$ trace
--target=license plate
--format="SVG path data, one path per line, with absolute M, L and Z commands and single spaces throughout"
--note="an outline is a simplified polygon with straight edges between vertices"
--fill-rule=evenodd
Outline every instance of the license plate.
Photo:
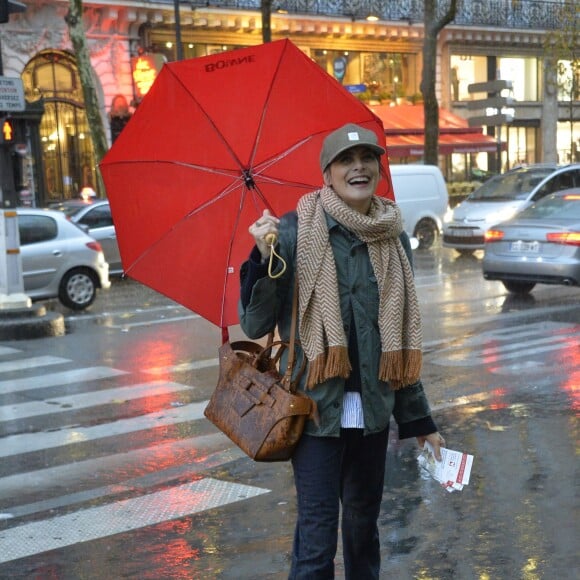
M 470 238 L 475 236 L 475 231 L 472 229 L 452 229 L 451 231 L 453 236 L 458 237 L 463 237 Z
M 531 241 L 531 242 L 519 240 L 518 241 L 512 242 L 510 246 L 510 251 L 514 252 L 525 253 L 529 253 L 536 254 L 540 252 L 540 243 L 537 241 Z

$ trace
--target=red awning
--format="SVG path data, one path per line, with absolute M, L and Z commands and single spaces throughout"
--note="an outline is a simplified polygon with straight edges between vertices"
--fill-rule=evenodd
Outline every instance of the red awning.
M 423 156 L 424 152 L 424 112 L 423 105 L 400 105 L 396 106 L 380 105 L 372 105 L 368 107 L 382 120 L 384 126 L 389 157 Z M 495 137 L 483 134 L 483 127 L 469 127 L 467 120 L 444 109 L 439 109 L 439 154 L 463 153 L 496 152 L 498 145 Z M 501 147 L 504 151 L 507 145 L 502 141 Z
M 493 137 L 479 133 L 464 134 L 440 134 L 439 139 L 439 153 L 444 155 L 455 153 L 472 153 L 487 152 L 492 153 L 497 151 L 497 142 Z M 424 154 L 424 135 L 413 134 L 407 135 L 391 135 L 387 134 L 386 137 L 387 148 L 389 157 L 398 157 L 421 156 Z M 501 142 L 501 149 L 505 151 L 505 143 Z

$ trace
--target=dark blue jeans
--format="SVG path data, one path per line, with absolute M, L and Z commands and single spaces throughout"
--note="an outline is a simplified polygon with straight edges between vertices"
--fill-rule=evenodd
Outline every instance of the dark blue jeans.
M 337 548 L 340 507 L 342 503 L 342 515 L 341 526 L 346 580 L 365 580 L 378 579 L 380 570 L 380 546 L 377 522 L 382 501 L 388 434 L 388 429 L 376 434 L 364 436 L 362 429 L 342 429 L 340 438 L 303 436 L 292 458 L 298 506 L 298 515 L 294 539 L 290 580 L 326 580 L 334 578 L 334 560 Z

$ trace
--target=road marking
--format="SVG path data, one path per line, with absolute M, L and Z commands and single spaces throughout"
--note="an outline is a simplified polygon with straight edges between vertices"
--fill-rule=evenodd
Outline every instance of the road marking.
M 556 306 L 518 311 L 498 312 L 478 317 L 465 316 L 463 319 L 456 315 L 445 319 L 445 327 L 472 326 L 491 322 L 500 323 L 515 320 L 554 314 L 560 312 L 568 312 L 570 309 L 570 305 Z
M 147 413 L 172 401 L 160 398 L 158 403 L 144 406 L 144 416 L 116 420 L 124 406 L 113 407 L 107 423 L 87 427 L 67 426 L 58 431 L 45 431 L 0 437 L 0 465 L 5 476 L 0 478 L 0 502 L 3 506 L 0 517 L 11 518 L 9 526 L 4 526 L 0 534 L 0 564 L 41 553 L 173 520 L 264 494 L 270 490 L 210 478 L 175 486 L 175 482 L 189 481 L 211 469 L 247 456 L 220 431 L 183 438 L 184 432 L 177 431 L 169 440 L 166 427 L 204 419 L 206 400 Z M 39 421 L 50 420 L 63 412 L 158 396 L 171 396 L 197 387 L 160 380 L 106 389 L 113 379 L 130 373 L 106 367 L 92 367 L 52 373 L 45 373 L 45 364 L 75 363 L 71 360 L 46 357 L 32 357 L 3 364 L 4 372 L 36 370 L 37 376 L 0 381 L 0 394 L 21 393 L 45 387 L 55 387 L 57 394 L 48 399 L 30 394 L 27 402 L 0 406 L 0 423 L 24 421 L 32 417 L 43 417 Z M 46 464 L 47 468 L 31 471 L 17 461 L 5 462 L 6 458 L 33 452 L 46 452 L 40 465 Z M 64 508 L 69 514 L 17 525 L 16 519 L 34 514 L 42 518 Z M 178 365 L 182 370 L 217 366 L 217 358 Z M 146 431 L 158 430 L 153 443 L 140 447 L 141 436 L 122 437 L 142 430 L 145 441 L 149 441 Z M 126 451 L 113 452 L 106 440 L 121 435 L 121 448 L 129 447 Z M 117 500 L 119 496 L 133 495 L 165 485 L 165 490 L 134 498 Z M 81 456 L 74 451 L 77 443 L 92 443 L 86 446 Z M 67 387 L 72 383 L 85 391 L 68 394 Z M 107 505 L 83 509 L 78 506 L 94 505 L 96 500 Z M 69 461 L 60 465 L 49 458 L 53 456 Z M 105 377 L 112 380 L 107 386 L 95 382 Z M 33 503 L 17 505 L 25 499 Z M 110 454 L 100 455 L 106 447 Z M 152 368 L 152 374 L 164 371 Z M 1 354 L 15 354 L 2 349 Z
M 144 308 L 137 308 L 129 310 L 108 311 L 100 313 L 86 313 L 74 315 L 66 315 L 66 319 L 69 321 L 84 321 L 105 318 L 124 318 L 132 316 L 147 315 L 156 312 L 170 311 L 182 309 L 184 312 L 191 313 L 188 309 L 176 303 L 175 304 Z M 199 315 L 195 315 L 195 317 L 199 317 Z
M 415 286 L 417 289 L 441 286 L 448 277 L 449 279 L 449 275 L 445 274 L 444 275 L 438 274 L 431 275 L 420 275 L 415 277 Z
M 199 480 L 162 491 L 131 499 L 123 500 L 107 505 L 82 510 L 69 514 L 10 528 L 0 532 L 0 564 L 21 558 L 157 524 L 163 522 L 186 517 L 193 514 L 259 496 L 271 492 L 267 489 L 208 478 Z
M 189 363 L 182 363 L 177 365 L 161 367 L 153 367 L 149 369 L 144 369 L 143 372 L 145 373 L 159 375 L 175 372 L 187 371 L 215 367 L 219 365 L 219 358 L 213 358 L 197 361 L 193 361 Z
M 13 354 L 21 352 L 17 349 L 12 348 L 10 347 L 6 347 L 0 346 L 0 356 L 4 356 L 9 354 Z
M 452 408 L 477 402 L 481 402 L 491 398 L 495 396 L 495 393 L 485 392 L 480 393 L 476 393 L 471 395 L 463 396 L 453 399 L 445 403 L 431 405 L 431 411 L 437 411 Z
M 13 392 L 38 389 L 43 388 L 84 382 L 128 374 L 127 372 L 107 367 L 87 367 L 84 368 L 18 379 L 4 381 L 0 381 L 0 394 L 5 394 Z
M 442 366 L 462 367 L 490 365 L 519 358 L 533 358 L 539 354 L 564 349 L 570 346 L 577 346 L 580 327 L 572 324 L 540 322 L 503 329 L 486 331 L 466 339 L 460 343 L 444 349 L 430 351 L 430 362 Z M 538 336 L 541 338 L 522 340 L 529 336 Z
M 159 324 L 163 324 L 173 322 L 181 322 L 199 318 L 201 317 L 198 315 L 184 315 L 176 317 L 168 318 L 156 320 L 152 320 L 141 322 L 130 323 L 114 324 L 106 324 L 107 327 L 113 329 L 128 329 L 137 327 L 150 326 Z
M 153 484 L 157 486 L 184 476 L 188 480 L 194 474 L 246 456 L 238 447 L 232 445 L 231 441 L 221 432 L 174 440 L 156 445 L 68 463 L 26 472 L 25 476 L 20 472 L 0 477 L 0 494 L 2 510 L 10 512 L 14 517 L 78 503 L 109 495 L 117 495 L 135 487 L 143 488 Z M 51 498 L 25 505 L 16 505 L 20 498 L 37 496 L 40 489 L 44 496 Z M 94 488 L 95 482 L 111 482 L 111 474 L 122 473 L 124 480 L 109 486 Z M 67 489 L 81 489 L 84 491 L 53 497 L 56 493 L 63 493 L 62 482 L 67 482 Z
M 73 411 L 90 408 L 94 406 L 112 404 L 121 404 L 131 400 L 147 397 L 152 397 L 174 393 L 186 390 L 192 391 L 194 387 L 181 384 L 161 381 L 152 381 L 152 382 L 92 392 L 52 398 L 47 400 L 8 405 L 0 408 L 0 420 L 5 421 L 16 420 L 55 413 Z
M 186 405 L 182 407 L 168 409 L 133 418 L 120 420 L 90 427 L 75 426 L 62 429 L 58 431 L 20 434 L 6 437 L 2 439 L 3 444 L 0 450 L 0 457 L 7 457 L 30 452 L 40 451 L 72 444 L 81 443 L 107 437 L 111 437 L 148 429 L 197 420 L 204 418 L 203 412 L 209 401 L 203 401 Z
M 71 362 L 70 359 L 66 359 L 58 357 L 48 356 L 39 356 L 35 357 L 32 357 L 4 362 L 0 362 L 0 373 L 10 372 L 31 369 L 35 369 L 41 366 L 46 366 L 60 364 Z

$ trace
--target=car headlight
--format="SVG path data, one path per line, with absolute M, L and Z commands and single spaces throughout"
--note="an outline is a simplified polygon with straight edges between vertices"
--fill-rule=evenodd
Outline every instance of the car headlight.
M 510 207 L 512 208 L 507 208 L 497 212 L 495 212 L 486 216 L 485 221 L 488 223 L 498 223 L 506 221 L 512 218 L 517 212 L 519 208 Z
M 449 223 L 453 221 L 454 219 L 454 210 L 450 208 L 449 207 L 444 215 L 443 220 L 444 223 Z

